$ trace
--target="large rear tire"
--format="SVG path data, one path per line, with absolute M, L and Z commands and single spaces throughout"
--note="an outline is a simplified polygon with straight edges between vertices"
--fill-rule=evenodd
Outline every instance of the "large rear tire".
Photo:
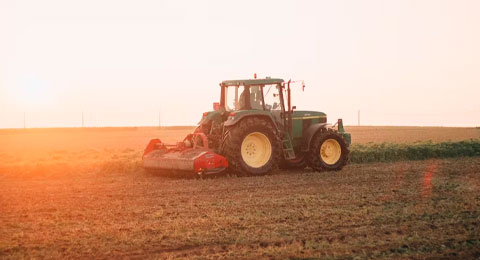
M 310 149 L 307 156 L 307 164 L 312 168 L 317 171 L 326 171 L 341 170 L 345 166 L 348 161 L 348 157 L 349 153 L 348 145 L 339 133 L 331 129 L 323 129 L 318 132 L 315 135 L 311 140 Z
M 248 118 L 241 121 L 234 126 L 228 129 L 224 137 L 222 145 L 222 153 L 228 160 L 230 170 L 239 175 L 261 175 L 266 174 L 277 168 L 280 160 L 281 152 L 281 147 L 274 128 L 271 123 L 259 118 L 254 117 Z

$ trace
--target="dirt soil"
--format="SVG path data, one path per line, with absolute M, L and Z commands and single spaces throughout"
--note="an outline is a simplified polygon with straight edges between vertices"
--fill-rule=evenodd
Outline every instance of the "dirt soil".
M 440 160 L 377 164 L 349 165 L 339 172 L 317 173 L 310 171 L 278 171 L 272 175 L 257 177 L 223 177 L 211 179 L 189 179 L 169 178 L 145 173 L 140 167 L 142 151 L 150 138 L 159 137 L 164 141 L 173 143 L 182 139 L 194 127 L 150 128 L 34 129 L 0 130 L 0 259 L 34 258 L 147 258 L 231 259 L 282 258 L 300 259 L 337 258 L 480 258 L 480 158 Z M 457 141 L 480 137 L 480 128 L 366 127 L 345 127 L 352 135 L 354 144 L 373 142 Z
M 480 158 L 440 160 L 378 164 L 349 165 L 339 172 L 279 171 L 272 175 L 257 177 L 225 177 L 209 179 L 174 179 L 138 171 L 113 172 L 101 171 L 79 174 L 44 176 L 0 176 L 0 258 L 7 259 L 29 258 L 85 258 L 198 259 L 256 259 L 261 258 L 286 259 L 300 259 L 433 258 L 449 258 L 470 259 L 480 257 Z

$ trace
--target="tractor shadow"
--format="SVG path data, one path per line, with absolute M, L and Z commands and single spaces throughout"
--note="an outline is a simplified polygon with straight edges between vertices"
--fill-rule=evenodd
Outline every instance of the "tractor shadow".
M 149 177 L 157 178 L 176 179 L 219 179 L 232 177 L 235 178 L 247 178 L 263 176 L 287 175 L 299 175 L 316 172 L 316 171 L 310 168 L 300 169 L 279 169 L 275 170 L 270 173 L 261 175 L 246 175 L 236 174 L 232 172 L 227 170 L 219 173 L 202 175 L 190 172 L 183 171 L 161 170 L 144 170 L 144 174 Z M 324 172 L 317 172 L 318 173 L 326 173 Z
M 164 170 L 144 170 L 144 174 L 147 176 L 151 177 L 155 177 L 171 179 L 208 179 L 223 178 L 228 176 L 232 176 L 232 174 L 227 172 L 228 171 L 224 171 L 220 173 L 203 175 L 186 171 Z

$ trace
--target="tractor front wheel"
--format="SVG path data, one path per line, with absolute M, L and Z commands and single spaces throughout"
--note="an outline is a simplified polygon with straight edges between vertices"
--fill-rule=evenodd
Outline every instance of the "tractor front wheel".
M 331 129 L 322 129 L 312 138 L 310 146 L 310 150 L 307 156 L 307 162 L 310 167 L 317 171 L 334 170 L 341 170 L 346 164 L 348 160 L 348 156 L 349 152 L 347 144 L 344 140 L 341 135 L 337 132 Z
M 228 130 L 224 138 L 222 146 L 222 153 L 227 159 L 229 163 L 229 168 L 239 175 L 260 175 L 265 174 L 277 168 L 282 153 L 279 142 L 276 136 L 276 131 L 270 123 L 265 120 L 258 118 L 246 118 Z

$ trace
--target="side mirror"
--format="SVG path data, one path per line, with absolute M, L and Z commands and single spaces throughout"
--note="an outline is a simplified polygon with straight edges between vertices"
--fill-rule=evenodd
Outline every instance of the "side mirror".
M 213 105 L 213 109 L 214 111 L 218 111 L 220 108 L 220 104 L 218 102 L 214 102 Z
M 296 106 L 292 106 L 292 111 L 296 109 Z

